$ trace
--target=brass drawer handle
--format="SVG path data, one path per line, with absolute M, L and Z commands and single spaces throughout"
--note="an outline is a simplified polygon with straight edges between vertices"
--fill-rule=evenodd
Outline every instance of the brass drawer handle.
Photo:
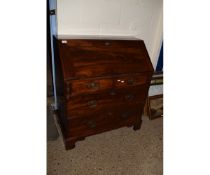
M 99 87 L 99 83 L 93 82 L 89 83 L 88 82 L 87 87 L 93 89 L 98 89 Z
M 93 128 L 97 127 L 96 126 L 96 123 L 93 121 L 88 121 L 87 123 L 88 127 Z
M 128 100 L 133 100 L 135 96 L 133 94 L 129 94 L 125 96 L 125 99 Z
M 116 93 L 115 89 L 113 89 L 110 91 L 110 95 L 116 95 Z
M 130 85 L 134 85 L 135 84 L 135 80 L 131 78 L 132 79 L 128 79 L 127 84 Z
M 124 119 L 128 118 L 131 114 L 132 113 L 128 111 L 126 112 L 125 112 L 121 114 L 121 118 Z
M 121 116 L 121 118 L 125 119 L 128 118 L 129 114 L 128 116 L 128 113 L 123 113 Z
M 97 101 L 95 100 L 90 100 L 92 101 L 88 101 L 88 106 L 91 108 L 93 108 L 97 106 Z

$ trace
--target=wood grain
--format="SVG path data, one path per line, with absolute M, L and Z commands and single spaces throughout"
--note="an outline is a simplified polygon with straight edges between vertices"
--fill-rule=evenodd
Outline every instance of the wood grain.
M 60 55 L 63 69 L 64 79 L 72 79 L 94 77 L 105 76 L 109 76 L 123 74 L 129 74 L 133 72 L 138 73 L 152 71 L 151 66 L 148 62 L 148 54 L 143 48 L 144 46 L 142 42 L 138 41 L 119 41 L 115 43 L 115 47 L 111 46 L 107 46 L 100 41 L 91 40 L 87 41 L 81 41 L 83 40 L 77 41 L 66 41 L 70 44 L 67 44 L 59 42 L 59 50 L 61 50 Z M 94 46 L 91 46 L 91 43 L 93 43 Z M 77 44 L 78 41 L 81 44 Z M 108 42 L 113 42 L 112 40 Z M 75 47 L 70 47 L 73 45 Z M 85 45 L 85 47 L 81 46 Z
M 143 40 L 108 40 L 86 39 L 55 39 L 56 53 L 56 73 L 58 97 L 60 101 L 59 105 L 58 114 L 59 122 L 63 136 L 66 149 L 71 149 L 75 147 L 75 141 L 82 140 L 87 136 L 92 135 L 126 126 L 133 126 L 134 130 L 140 129 L 142 121 L 141 117 L 154 69 L 153 68 Z

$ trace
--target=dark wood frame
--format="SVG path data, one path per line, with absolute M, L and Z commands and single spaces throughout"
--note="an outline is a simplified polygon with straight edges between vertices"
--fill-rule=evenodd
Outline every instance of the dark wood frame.
M 160 99 L 158 98 L 163 98 L 163 94 L 158 94 L 160 95 L 149 96 L 147 99 L 146 103 L 146 107 L 147 111 L 146 112 L 150 120 L 155 119 L 161 117 L 163 117 L 163 113 L 159 114 L 161 115 L 156 116 L 152 116 L 151 111 L 151 100 Z

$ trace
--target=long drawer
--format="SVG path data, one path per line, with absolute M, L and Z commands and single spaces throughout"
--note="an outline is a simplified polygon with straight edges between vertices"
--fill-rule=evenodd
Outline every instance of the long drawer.
M 139 103 L 140 102 L 144 103 L 146 96 L 146 87 L 144 86 L 139 86 L 127 89 L 127 91 L 123 90 L 119 90 L 117 91 L 115 90 L 107 91 L 103 93 L 97 94 L 83 95 L 72 97 L 71 98 L 67 103 L 67 111 L 68 117 L 75 118 L 84 115 L 88 113 L 93 113 L 99 111 L 104 111 L 115 105 L 121 105 L 126 104 L 126 105 Z
M 135 123 L 137 119 L 137 117 L 140 117 L 142 104 L 140 105 L 139 103 L 139 107 L 138 109 L 137 105 L 130 106 L 130 108 L 123 106 L 120 110 L 120 107 L 118 110 L 110 109 L 111 110 L 105 112 L 98 115 L 88 115 L 84 118 L 69 119 L 68 122 L 69 126 L 69 130 L 68 131 L 71 137 L 72 136 L 81 136 L 84 134 L 95 132 L 95 133 L 99 132 L 105 128 L 117 128 L 122 126 L 131 125 Z
M 73 128 L 69 130 L 71 131 L 68 131 L 68 137 L 79 137 L 88 136 L 94 134 L 100 133 L 105 131 L 109 131 L 110 130 L 119 128 L 125 126 L 130 126 L 134 125 L 134 124 L 139 116 L 133 116 L 128 119 L 121 120 L 121 121 L 117 123 L 115 122 L 104 124 L 99 123 L 95 128 L 90 128 L 84 129 L 83 127 L 79 128 Z

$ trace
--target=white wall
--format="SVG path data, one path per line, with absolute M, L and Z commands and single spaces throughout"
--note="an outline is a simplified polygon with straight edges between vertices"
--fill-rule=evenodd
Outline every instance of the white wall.
M 144 40 L 148 51 L 152 61 L 154 67 L 156 66 L 162 40 L 163 36 L 163 28 L 162 24 L 163 16 L 162 11 L 163 4 L 162 0 L 57 0 L 57 13 L 58 35 L 113 35 L 132 35 Z

